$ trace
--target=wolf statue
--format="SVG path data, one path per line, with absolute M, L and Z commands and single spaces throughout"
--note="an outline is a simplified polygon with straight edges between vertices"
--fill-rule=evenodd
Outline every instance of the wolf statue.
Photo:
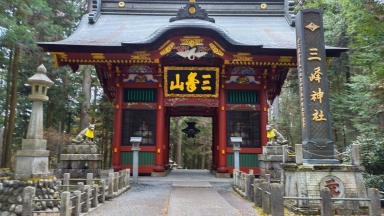
M 272 125 L 268 125 L 266 126 L 267 132 L 267 138 L 270 140 L 267 142 L 267 146 L 278 146 L 283 145 L 288 143 L 288 139 L 287 141 L 277 130 L 272 127 Z
M 89 124 L 89 126 L 80 132 L 75 138 L 76 139 L 72 139 L 72 144 L 86 144 L 90 145 L 91 144 L 95 144 L 94 139 L 94 134 L 95 124 Z

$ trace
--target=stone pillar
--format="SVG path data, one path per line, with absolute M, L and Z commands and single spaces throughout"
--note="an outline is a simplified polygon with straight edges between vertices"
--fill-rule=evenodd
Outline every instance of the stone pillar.
M 295 144 L 295 150 L 296 160 L 296 164 L 300 165 L 303 164 L 303 155 L 302 144 Z
M 351 147 L 351 164 L 354 165 L 360 165 L 359 154 L 359 150 L 358 145 L 354 144 L 352 144 Z
M 331 199 L 332 195 L 330 189 L 326 187 L 320 189 L 320 197 L 322 198 L 321 205 L 321 215 L 324 216 L 331 216 L 333 215 L 332 210 L 332 206 Z
M 35 188 L 33 187 L 27 186 L 29 187 L 24 188 L 24 194 L 22 202 L 23 207 L 22 216 L 28 216 L 32 215 L 33 208 L 33 204 L 34 204 L 33 200 L 35 196 Z
M 123 101 L 124 89 L 121 85 L 120 81 L 119 83 L 116 84 L 116 92 L 115 107 L 114 128 L 114 133 L 112 147 L 112 166 L 115 171 L 119 170 L 120 168 L 120 163 L 121 151 L 120 151 L 122 132 L 122 118 L 123 112 L 122 105 Z
M 73 191 L 73 193 L 75 196 L 74 206 L 73 210 L 72 215 L 77 216 L 79 216 L 81 212 L 81 191 L 77 190 L 75 191 Z
M 372 216 L 378 216 L 382 215 L 381 212 L 381 204 L 379 190 L 375 188 L 368 188 L 367 191 L 368 198 L 372 199 L 371 200 L 370 202 L 371 204 L 369 210 L 369 215 Z
M 226 128 L 226 111 L 225 107 L 226 103 L 225 90 L 224 80 L 222 78 L 221 86 L 219 90 L 219 94 L 218 121 L 218 130 L 219 138 L 218 136 L 219 148 L 219 153 L 218 157 L 219 161 L 219 165 L 217 169 L 218 174 L 219 173 L 228 173 L 227 162 L 227 154 L 226 149 L 227 145 Z
M 47 89 L 53 85 L 53 83 L 46 75 L 46 69 L 44 65 L 40 65 L 37 70 L 37 73 L 28 79 L 27 83 L 32 87 L 31 93 L 27 98 L 32 101 L 32 110 L 26 138 L 22 140 L 22 144 L 21 150 L 18 150 L 16 155 L 17 159 L 16 161 L 15 178 L 18 179 L 22 179 L 34 177 L 47 177 L 49 174 L 48 166 L 49 162 L 49 151 L 46 150 L 46 140 L 43 139 L 43 102 L 49 100 L 48 95 L 46 97 Z
M 271 197 L 271 214 L 274 216 L 284 216 L 284 210 L 283 195 L 284 185 L 275 183 L 271 184 L 271 191 L 270 189 Z
M 163 150 L 165 132 L 164 123 L 165 125 L 164 96 L 162 85 L 161 78 L 157 80 L 159 80 L 157 92 L 157 103 L 156 124 L 156 143 L 155 162 L 155 166 L 153 169 L 154 172 L 163 172 L 166 170 L 163 166 L 164 162 L 163 161 L 164 148 Z
M 60 215 L 67 216 L 71 215 L 70 214 L 70 192 L 66 191 L 61 194 L 61 200 L 60 204 L 61 202 L 60 211 Z
M 266 214 L 271 214 L 271 208 L 270 195 L 267 193 L 265 192 L 270 192 L 270 183 L 264 182 L 262 184 L 261 182 L 262 196 L 262 205 L 263 213 Z
M 133 159 L 133 183 L 136 184 L 138 183 L 138 167 L 139 155 L 140 147 L 139 147 L 142 140 L 142 137 L 131 137 L 130 142 L 132 143 Z
M 241 151 L 240 145 L 242 142 L 242 137 L 230 137 L 231 143 L 233 144 L 234 158 L 234 169 L 239 170 L 240 170 L 240 160 L 239 155 L 240 149 Z
M 254 189 L 253 189 L 252 185 L 254 181 L 255 177 L 253 174 L 247 174 L 246 177 L 246 186 L 247 184 L 246 191 L 245 190 L 247 199 L 251 201 L 252 203 L 254 199 L 253 194 Z

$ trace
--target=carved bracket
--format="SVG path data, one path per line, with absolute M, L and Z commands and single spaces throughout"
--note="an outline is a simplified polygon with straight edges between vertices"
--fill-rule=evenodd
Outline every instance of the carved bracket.
M 101 0 L 92 0 L 92 12 L 89 13 L 89 22 L 90 24 L 94 24 L 97 20 L 99 17 L 101 13 Z
M 208 14 L 205 9 L 201 9 L 201 7 L 197 4 L 194 3 L 194 1 L 190 1 L 184 8 L 179 9 L 179 10 L 176 17 L 171 18 L 169 22 L 186 19 L 198 19 L 205 20 L 210 22 L 215 23 L 215 21 L 213 18 L 209 18 L 208 15 Z

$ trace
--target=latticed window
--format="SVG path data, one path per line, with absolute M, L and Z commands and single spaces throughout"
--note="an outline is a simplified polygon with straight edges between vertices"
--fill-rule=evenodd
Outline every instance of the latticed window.
M 141 145 L 145 145 L 147 146 L 151 145 L 155 145 L 156 118 L 156 110 L 141 110 L 125 109 L 123 112 L 122 138 L 122 146 L 129 146 L 131 145 L 130 141 L 130 137 L 143 137 Z
M 260 111 L 227 111 L 227 146 L 232 146 L 232 143 L 230 141 L 230 137 L 242 137 L 241 147 L 249 148 L 256 147 L 260 147 Z

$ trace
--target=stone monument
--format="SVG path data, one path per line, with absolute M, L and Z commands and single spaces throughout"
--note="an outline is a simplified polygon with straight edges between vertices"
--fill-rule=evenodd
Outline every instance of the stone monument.
M 49 174 L 48 166 L 49 162 L 49 152 L 46 148 L 46 141 L 43 137 L 43 101 L 47 101 L 49 99 L 46 95 L 47 89 L 53 85 L 53 83 L 46 75 L 46 68 L 41 64 L 37 69 L 37 73 L 28 79 L 27 83 L 32 87 L 31 93 L 27 98 L 32 101 L 32 110 L 26 138 L 22 140 L 21 149 L 17 151 L 16 160 L 15 179 L 24 179 L 36 177 L 47 177 Z
M 94 136 L 95 124 L 89 124 L 89 126 L 81 131 L 76 137 L 75 139 L 72 139 L 72 144 L 67 146 L 67 154 L 60 154 L 61 165 L 62 169 L 58 172 L 59 178 L 63 178 L 63 173 L 70 173 L 71 178 L 86 178 L 87 173 L 93 173 L 93 177 L 100 177 L 101 168 L 102 154 L 98 154 L 98 148 L 94 140 Z
M 295 149 L 296 155 L 296 163 L 282 163 L 283 176 L 281 180 L 285 188 L 284 196 L 291 197 L 302 197 L 317 198 L 321 195 L 320 191 L 325 187 L 329 188 L 333 198 L 367 198 L 367 195 L 362 174 L 364 167 L 360 166 L 358 159 L 357 146 L 353 148 L 354 156 L 351 165 L 341 164 L 335 157 L 332 135 L 328 91 L 328 83 L 325 63 L 326 59 L 324 41 L 324 30 L 322 20 L 322 11 L 314 9 L 300 10 L 296 17 L 297 53 L 297 63 L 300 89 L 300 99 L 302 138 L 302 144 L 297 144 Z M 332 205 L 332 210 L 334 214 L 346 215 L 362 215 L 361 211 L 367 207 L 367 203 L 362 201 L 357 201 L 335 200 Z M 319 212 L 309 212 L 315 209 L 320 209 L 320 200 L 290 200 L 288 207 L 301 213 L 314 214 Z

